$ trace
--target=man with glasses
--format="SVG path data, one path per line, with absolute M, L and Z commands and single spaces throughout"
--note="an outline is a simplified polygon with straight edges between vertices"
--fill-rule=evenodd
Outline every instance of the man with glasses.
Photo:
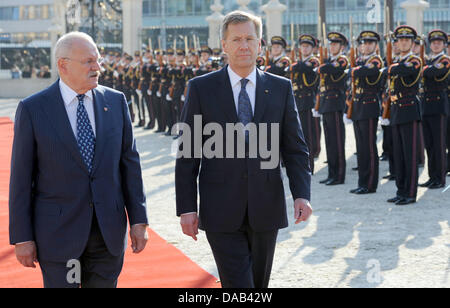
M 127 213 L 131 227 L 130 234 L 134 254 L 144 249 L 148 237 L 146 231 L 147 222 L 146 203 L 142 179 L 139 155 L 137 151 L 126 100 L 123 93 L 98 85 L 100 67 L 98 50 L 91 37 L 83 33 L 75 32 L 62 36 L 56 44 L 55 53 L 60 79 L 48 88 L 20 102 L 16 114 L 11 169 L 9 207 L 10 211 L 10 243 L 15 246 L 16 258 L 25 267 L 35 267 L 38 261 L 43 275 L 44 287 L 85 287 L 115 287 L 122 268 L 127 234 Z

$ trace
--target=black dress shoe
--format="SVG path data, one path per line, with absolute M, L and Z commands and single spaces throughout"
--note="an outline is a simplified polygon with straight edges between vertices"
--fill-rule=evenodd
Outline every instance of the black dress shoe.
M 339 181 L 335 179 L 332 179 L 330 180 L 324 184 L 328 186 L 341 185 L 339 184 L 344 184 L 344 181 Z
M 380 161 L 387 161 L 389 158 L 387 154 L 382 154 L 381 158 L 380 156 Z
M 395 180 L 395 175 L 387 175 L 382 178 L 384 179 L 388 179 L 390 181 Z
M 418 185 L 421 187 L 428 187 L 433 184 L 434 184 L 433 180 L 431 179 L 430 179 L 426 182 Z
M 445 187 L 445 184 L 442 184 L 438 182 L 435 182 L 431 184 L 427 187 L 430 189 L 437 189 Z
M 415 198 L 402 198 L 399 200 L 394 204 L 399 205 L 405 205 L 417 202 Z
M 387 200 L 387 202 L 394 203 L 399 202 L 397 201 L 404 199 L 398 196 L 395 197 Z
M 367 194 L 374 193 L 377 191 L 373 190 L 370 190 L 366 188 L 362 188 L 355 193 L 357 194 Z
M 350 193 L 358 193 L 356 192 L 360 190 L 364 188 L 359 187 L 358 188 L 350 190 Z
M 356 171 L 357 169 L 358 171 L 358 167 L 353 167 L 352 170 Z
M 327 179 L 322 180 L 318 183 L 323 184 L 324 184 L 330 180 L 330 178 L 325 178 Z

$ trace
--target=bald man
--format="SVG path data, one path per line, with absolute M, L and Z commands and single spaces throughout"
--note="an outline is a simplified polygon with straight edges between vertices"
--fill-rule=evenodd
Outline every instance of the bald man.
M 146 203 L 141 173 L 140 160 L 137 150 L 125 96 L 120 92 L 98 85 L 100 57 L 93 39 L 84 33 L 74 32 L 62 36 L 56 44 L 55 53 L 60 78 L 50 87 L 21 101 L 16 112 L 12 157 L 9 206 L 10 210 L 10 243 L 14 245 L 18 261 L 25 267 L 36 267 L 35 262 L 39 262 L 43 277 L 44 287 L 116 287 L 118 277 L 121 272 L 126 245 L 127 217 L 131 226 L 130 234 L 133 252 L 138 253 L 144 249 L 148 237 L 146 231 L 147 222 Z

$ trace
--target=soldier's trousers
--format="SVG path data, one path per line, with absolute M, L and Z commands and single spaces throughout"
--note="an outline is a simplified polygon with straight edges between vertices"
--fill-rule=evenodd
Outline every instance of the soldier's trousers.
M 450 115 L 447 119 L 447 152 L 447 172 L 450 172 Z
M 321 118 L 319 117 L 313 117 L 313 136 L 312 155 L 314 158 L 318 157 L 321 151 L 321 131 L 322 133 L 321 126 Z
M 346 173 L 345 144 L 345 129 L 343 121 L 343 113 L 342 111 L 323 113 L 323 125 L 325 137 L 326 149 L 328 165 L 328 179 L 334 179 L 340 182 L 344 182 Z
M 152 100 L 154 107 L 155 113 L 155 117 L 157 121 L 158 125 L 157 127 L 157 131 L 164 131 L 166 126 L 163 112 L 162 103 L 162 98 L 157 96 L 156 93 L 156 91 L 155 90 L 152 94 Z
M 358 187 L 366 188 L 369 190 L 374 191 L 377 189 L 379 176 L 379 160 L 377 148 L 377 134 L 378 118 L 373 118 L 371 119 L 354 121 L 357 152 L 358 172 L 359 176 L 358 183 Z
M 419 148 L 419 121 L 413 121 L 408 123 L 395 125 L 392 126 L 393 140 L 394 159 L 396 170 L 396 176 L 397 196 L 404 198 L 416 198 L 417 194 L 418 178 Z
M 309 151 L 310 166 L 312 174 L 314 174 L 314 159 L 313 150 L 314 130 L 313 131 L 314 122 L 313 124 L 314 119 L 312 115 L 312 113 L 310 109 L 307 110 L 299 112 L 299 116 L 306 144 L 307 144 Z
M 394 161 L 393 144 L 392 130 L 392 126 L 388 125 L 386 126 L 382 126 L 383 128 L 383 151 L 388 154 L 389 167 L 389 171 L 390 175 L 394 175 L 395 177 L 395 165 Z
M 168 128 L 168 132 L 171 132 L 172 127 L 175 123 L 175 118 L 174 101 L 172 100 L 170 101 L 165 98 L 163 98 L 162 101 L 164 112 L 165 113 L 166 125 Z
M 135 106 L 136 104 L 139 122 L 143 121 L 144 123 L 145 121 L 145 111 L 143 107 L 143 103 L 136 91 L 133 89 L 131 92 L 133 99 Z
M 446 154 L 446 145 L 447 123 L 447 116 L 442 114 L 438 115 L 424 116 L 422 121 L 425 144 L 428 160 L 428 173 L 431 180 L 436 183 L 445 184 L 446 180 L 447 161 Z
M 152 98 L 148 93 L 148 85 L 142 87 L 143 101 L 145 101 L 145 106 L 147 107 L 147 111 L 149 116 L 149 123 L 146 125 L 149 127 L 153 127 L 155 122 L 155 115 L 153 105 Z

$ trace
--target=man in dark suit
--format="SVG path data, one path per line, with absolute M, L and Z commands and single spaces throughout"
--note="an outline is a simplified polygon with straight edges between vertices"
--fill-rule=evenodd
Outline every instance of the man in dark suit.
M 294 212 L 296 223 L 307 220 L 312 212 L 309 202 L 311 177 L 308 150 L 302 131 L 290 81 L 283 77 L 279 77 L 256 69 L 256 59 L 261 49 L 261 19 L 240 11 L 230 13 L 224 18 L 222 29 L 222 46 L 229 59 L 229 65 L 218 71 L 190 80 L 182 118 L 185 128 L 201 130 L 212 123 L 224 132 L 230 124 L 238 127 L 237 134 L 216 134 L 218 142 L 223 141 L 223 153 L 235 152 L 241 145 L 245 150 L 245 155 L 229 157 L 206 155 L 205 137 L 202 142 L 195 142 L 196 137 L 182 129 L 179 146 L 190 155 L 178 156 L 176 163 L 176 193 L 177 213 L 184 233 L 196 240 L 199 227 L 205 231 L 216 262 L 223 287 L 268 287 L 278 229 L 288 226 L 284 190 L 280 170 L 279 159 L 272 169 L 264 169 L 263 163 L 267 163 L 267 157 L 259 153 L 252 155 L 253 142 L 266 124 L 268 136 L 261 143 L 267 142 L 267 149 L 277 149 L 275 155 L 283 157 L 294 202 Z M 250 126 L 254 124 L 253 134 L 242 133 L 242 125 Z M 199 217 L 197 213 L 197 179 L 198 175 L 200 198 Z M 188 150 L 185 141 L 195 145 Z M 194 123 L 200 123 L 201 127 L 195 127 Z
M 148 237 L 146 231 L 147 224 L 146 203 L 141 173 L 140 160 L 137 150 L 125 97 L 122 93 L 98 85 L 100 59 L 96 45 L 88 35 L 76 32 L 67 34 L 58 40 L 55 51 L 60 79 L 48 88 L 20 102 L 16 114 L 12 157 L 9 204 L 10 212 L 10 243 L 14 245 L 18 261 L 25 267 L 34 267 L 37 260 L 41 268 L 45 287 L 88 287 L 115 287 L 122 268 L 124 253 L 126 247 L 127 215 L 131 226 L 130 234 L 133 250 L 136 254 L 144 249 Z

